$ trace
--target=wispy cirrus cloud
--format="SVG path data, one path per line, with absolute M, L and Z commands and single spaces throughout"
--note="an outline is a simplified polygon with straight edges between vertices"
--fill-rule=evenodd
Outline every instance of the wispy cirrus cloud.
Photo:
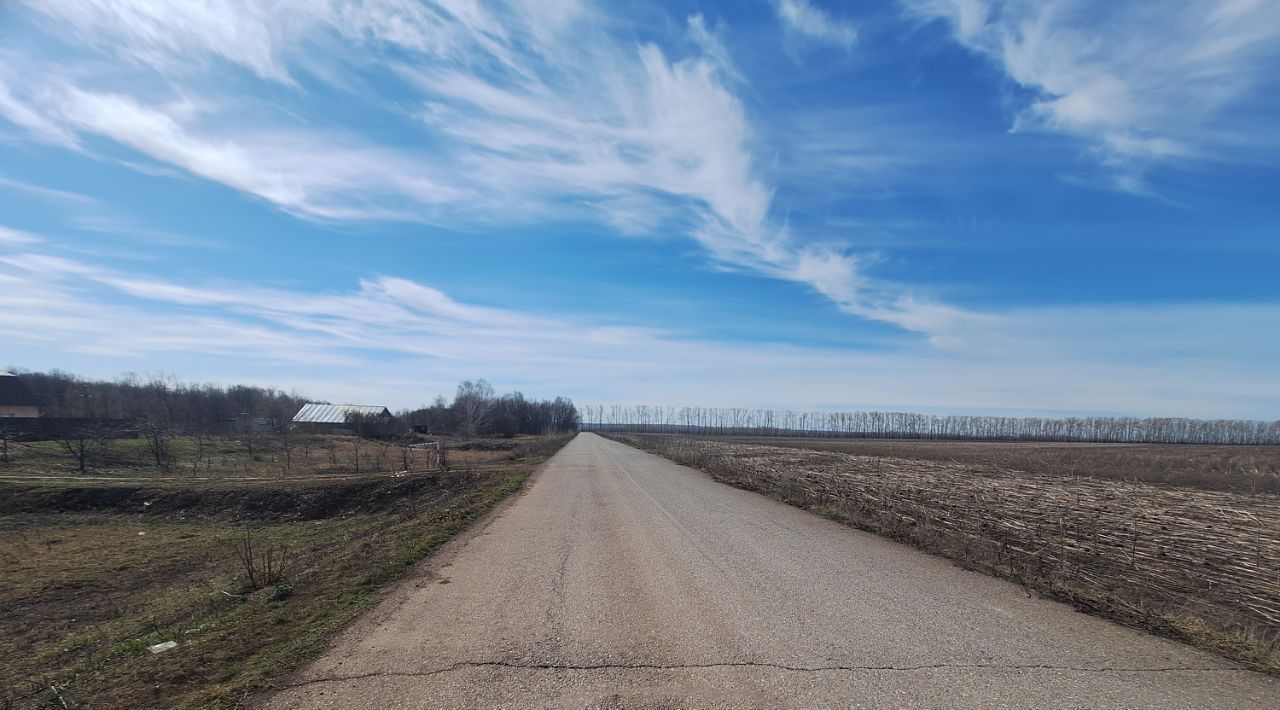
M 938 312 L 892 285 L 866 279 L 854 244 L 796 233 L 774 212 L 774 190 L 756 166 L 760 140 L 734 86 L 742 81 L 719 35 L 697 14 L 688 19 L 687 35 L 695 52 L 685 55 L 613 35 L 591 7 L 575 2 L 424 3 L 413 1 L 170 4 L 131 0 L 53 1 L 29 4 L 30 11 L 114 62 L 82 71 L 57 70 L 30 56 L 21 64 L 38 82 L 0 81 L 0 113 L 41 139 L 82 150 L 90 141 L 106 139 L 163 163 L 249 194 L 302 218 L 326 220 L 411 220 L 452 225 L 595 219 L 631 234 L 675 227 L 702 246 L 718 268 L 751 272 L 808 286 L 848 313 L 920 329 L 922 308 Z M 414 91 L 393 101 L 417 123 L 402 127 L 396 142 L 295 116 L 315 85 L 354 71 L 380 76 L 356 89 L 338 83 L 325 90 L 354 91 L 376 103 L 382 83 L 405 82 Z M 852 26 L 798 0 L 789 0 L 778 7 L 789 27 L 819 41 L 847 44 L 856 36 Z M 234 64 L 258 77 L 265 93 L 249 101 L 205 80 L 212 66 Z M 159 74 L 165 82 L 122 81 L 89 88 L 80 75 L 129 76 L 129 72 Z M 264 101 L 278 103 L 277 111 L 257 108 Z
M 1013 130 L 1036 130 L 1072 135 L 1088 141 L 1096 158 L 1112 174 L 1116 188 L 1144 192 L 1143 172 L 1153 164 L 1225 159 L 1254 160 L 1249 151 L 1277 148 L 1275 140 L 1263 135 L 1248 110 L 1277 88 L 1267 59 L 1280 56 L 1280 5 L 1266 0 L 1189 0 L 1171 3 L 1101 2 L 1094 0 L 902 0 L 914 17 L 945 20 L 959 43 L 991 60 L 1030 95 L 1013 124 Z
M 14 94 L 11 86 L 18 83 L 10 65 L 10 57 L 0 54 L 0 115 L 13 124 L 27 131 L 33 136 L 42 141 L 73 149 L 80 149 L 80 145 L 73 131 L 62 125 L 56 118 L 48 116 L 28 100 Z
M 205 127 L 200 122 L 218 123 L 217 116 L 205 116 L 207 109 L 184 101 L 147 104 L 128 94 L 86 90 L 55 74 L 47 77 L 27 99 L 26 107 L 75 137 L 78 143 L 90 138 L 106 138 L 168 164 L 266 200 L 287 211 L 306 217 L 332 219 L 407 218 L 433 205 L 460 198 L 461 190 L 432 180 L 427 166 L 416 162 L 412 150 L 392 150 L 343 133 L 282 126 L 230 127 L 226 125 Z
M 13 179 L 0 175 L 0 188 L 5 188 L 13 190 L 51 202 L 75 206 L 85 206 L 95 204 L 96 200 L 86 195 L 47 187 Z M 3 110 L 0 110 L 0 115 L 3 115 Z
M 858 33 L 856 25 L 850 21 L 834 17 L 828 12 L 814 5 L 808 0 L 774 0 L 775 9 L 787 32 L 803 40 L 846 50 L 851 49 L 858 39 Z
M 22 0 L 30 11 L 47 19 L 59 32 L 116 57 L 149 67 L 166 74 L 191 74 L 215 58 L 236 64 L 269 81 L 293 84 L 317 51 L 335 48 L 334 42 L 384 46 L 445 60 L 472 61 L 478 52 L 510 67 L 516 67 L 508 46 L 517 40 L 529 46 L 544 47 L 558 28 L 581 12 L 574 0 L 545 3 L 512 1 L 484 5 L 470 0 L 439 0 L 429 3 L 412 0 L 296 0 L 196 2 L 165 2 L 154 0 Z M 517 24 L 523 29 L 519 38 L 510 29 Z
M 24 231 L 0 226 L 0 244 L 8 247 L 19 246 L 26 246 L 35 244 L 41 240 L 34 235 Z

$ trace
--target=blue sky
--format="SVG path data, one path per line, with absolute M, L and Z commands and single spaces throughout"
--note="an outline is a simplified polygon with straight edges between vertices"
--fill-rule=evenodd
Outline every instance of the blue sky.
M 1280 3 L 1270 0 L 1143 2 L 948 0 L 842 3 L 795 0 L 595 4 L 584 0 L 324 1 L 34 0 L 0 7 L 0 364 L 111 377 L 126 372 L 269 384 L 332 400 L 414 406 L 475 376 L 536 396 L 567 394 L 580 402 L 1017 413 L 1276 418 L 1280 409 Z

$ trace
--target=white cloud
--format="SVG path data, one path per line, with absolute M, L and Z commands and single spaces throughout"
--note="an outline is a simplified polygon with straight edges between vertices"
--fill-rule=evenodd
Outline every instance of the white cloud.
M 835 18 L 825 11 L 815 6 L 808 0 L 775 0 L 774 4 L 777 14 L 788 31 L 808 40 L 847 50 L 856 43 L 858 36 L 857 28 L 852 22 Z
M 80 206 L 91 205 L 97 202 L 94 199 L 82 194 L 61 190 L 54 189 L 39 185 L 0 176 L 0 187 L 13 189 L 42 199 L 51 202 Z M 0 90 L 4 85 L 0 84 Z
M 958 42 L 994 61 L 1016 83 L 1034 94 L 1013 125 L 1016 130 L 1041 130 L 1077 136 L 1091 142 L 1100 162 L 1111 170 L 1120 188 L 1142 190 L 1141 174 L 1150 164 L 1211 158 L 1254 159 L 1244 154 L 1261 146 L 1274 150 L 1275 138 L 1253 130 L 1241 114 L 1248 105 L 1276 87 L 1268 58 L 1280 55 L 1280 4 L 1266 0 L 1192 0 L 1177 3 L 1099 2 L 1088 0 L 903 0 L 917 17 L 947 20 Z
M 335 38 L 381 45 L 440 58 L 465 59 L 476 47 L 501 60 L 507 58 L 505 43 L 511 39 L 498 16 L 479 3 L 463 0 L 443 0 L 429 4 L 415 0 L 227 0 L 212 2 L 199 0 L 22 0 L 28 8 L 46 17 L 60 33 L 71 33 L 78 41 L 169 74 L 187 74 L 197 70 L 211 57 L 237 64 L 266 80 L 292 85 L 299 67 L 306 70 L 306 53 Z M 533 36 L 573 17 L 572 3 L 561 3 L 545 17 L 528 11 L 521 2 L 501 6 L 508 19 L 518 13 Z
M 324 397 L 379 401 L 395 406 L 415 406 L 462 379 L 486 376 L 503 388 L 522 388 L 535 395 L 567 394 L 579 399 L 672 405 L 861 408 L 971 412 L 976 401 L 988 409 L 1038 414 L 1060 412 L 1221 417 L 1269 417 L 1280 404 L 1280 371 L 1273 356 L 1280 327 L 1280 305 L 1190 305 L 1033 309 L 985 314 L 951 333 L 945 350 L 914 343 L 868 351 L 755 342 L 706 342 L 683 332 L 464 303 L 428 285 L 389 276 L 367 278 L 350 290 L 323 293 L 265 288 L 245 283 L 182 283 L 28 251 L 0 253 L 0 329 L 8 335 L 5 357 L 20 360 L 30 347 L 40 360 L 7 364 L 70 367 L 92 375 L 113 375 L 121 371 L 170 370 L 181 361 L 184 377 L 246 379 Z
M 0 226 L 0 245 L 9 246 L 28 246 L 41 241 L 38 237 L 27 232 Z
M 41 85 L 39 92 L 26 98 L 25 108 L 42 116 L 78 142 L 92 136 L 108 138 L 148 156 L 263 199 L 300 216 L 327 219 L 416 218 L 435 205 L 462 198 L 462 190 L 433 180 L 434 164 L 410 150 L 394 150 L 339 133 L 292 128 L 217 129 L 200 127 L 203 109 L 183 102 L 149 106 L 125 94 L 88 91 L 54 75 Z M 6 88 L 0 79 L 0 92 Z
M 916 302 L 880 283 L 870 293 L 852 245 L 797 236 L 774 212 L 774 191 L 755 163 L 760 140 L 734 87 L 741 81 L 720 35 L 697 14 L 688 19 L 687 37 L 697 52 L 686 57 L 616 36 L 577 2 L 420 2 L 403 0 L 158 3 L 141 0 L 53 0 L 31 4 L 32 11 L 66 28 L 83 44 L 113 57 L 110 65 L 60 66 L 27 56 L 17 65 L 31 81 L 0 80 L 0 111 L 45 141 L 80 147 L 106 139 L 161 162 L 259 198 L 310 220 L 403 219 L 450 225 L 602 220 L 628 234 L 678 227 L 702 246 L 719 267 L 751 272 L 808 286 L 850 313 L 917 328 Z M 417 135 L 397 143 L 325 125 L 329 118 L 306 112 L 309 83 L 327 72 L 346 78 L 368 72 L 411 92 L 385 96 L 373 82 L 343 88 L 368 106 L 384 103 L 421 118 Z M 822 41 L 849 44 L 854 28 L 803 2 L 785 2 L 778 9 L 795 31 Z M 229 61 L 262 79 L 253 92 L 221 90 L 208 66 Z
M 569 73 L 563 85 L 539 83 L 502 87 L 465 73 L 401 70 L 435 97 L 423 119 L 467 148 L 463 160 L 473 176 L 509 195 L 520 195 L 531 184 L 560 197 L 594 195 L 593 207 L 604 210 L 608 220 L 632 234 L 658 222 L 637 215 L 656 214 L 647 204 L 655 193 L 683 199 L 690 223 L 689 233 L 722 268 L 747 271 L 810 286 L 848 313 L 894 323 L 917 331 L 925 321 L 914 314 L 933 305 L 906 297 L 891 285 L 880 284 L 870 291 L 859 270 L 859 260 L 847 245 L 815 243 L 796 238 L 787 226 L 772 216 L 773 191 L 758 175 L 752 150 L 754 138 L 743 103 L 727 88 L 721 63 L 713 57 L 696 56 L 673 61 L 654 45 L 638 47 L 639 66 L 624 55 L 609 53 L 576 63 L 593 71 Z M 695 33 L 706 31 L 697 15 L 691 20 Z M 592 75 L 604 76 L 603 86 Z
M 141 0 L 23 0 L 30 9 L 45 14 L 63 31 L 74 33 L 77 40 L 103 48 L 125 58 L 156 66 L 199 61 L 201 54 L 213 54 L 245 66 L 261 76 L 281 80 L 287 76 L 276 56 L 281 37 L 268 26 L 268 3 L 246 2 L 202 2 L 198 0 L 180 0 L 176 2 Z M 295 3 L 300 10 L 307 3 Z
M 713 63 L 727 76 L 740 83 L 746 83 L 746 78 L 738 69 L 724 41 L 722 28 L 709 27 L 703 15 L 699 13 L 690 16 L 687 22 L 689 40 L 695 44 L 706 58 Z
M 58 123 L 56 119 L 47 116 L 27 102 L 14 95 L 8 83 L 16 79 L 12 75 L 10 57 L 0 53 L 0 115 L 13 124 L 28 131 L 40 140 L 76 150 L 80 147 L 74 133 Z

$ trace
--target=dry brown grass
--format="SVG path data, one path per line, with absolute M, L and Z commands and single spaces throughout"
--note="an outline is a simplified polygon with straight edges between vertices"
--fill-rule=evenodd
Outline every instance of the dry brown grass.
M 520 484 L 534 466 L 568 439 L 545 439 L 540 447 L 526 446 L 523 460 L 497 459 L 484 469 L 403 475 L 381 474 L 340 479 L 318 476 L 311 480 L 119 481 L 73 481 L 53 478 L 0 482 L 0 644 L 0 708 L 234 708 L 251 692 L 323 649 L 333 632 L 379 599 L 381 588 Z M 249 579 L 241 552 L 246 535 L 251 535 L 254 555 L 287 548 L 285 574 Z M 179 647 L 157 655 L 147 652 L 148 645 L 174 639 Z
M 1030 474 L 990 465 L 908 459 L 669 437 L 632 435 L 618 439 L 706 471 L 718 480 L 764 493 L 860 527 L 946 555 L 968 566 L 1012 579 L 1083 608 L 1128 623 L 1178 637 L 1271 672 L 1280 672 L 1280 499 L 1271 494 L 1245 494 L 1090 478 Z
M 93 442 L 85 476 L 117 478 L 269 478 L 345 476 L 405 470 L 406 460 L 411 471 L 435 470 L 435 450 L 428 448 L 405 448 L 402 442 L 373 440 L 353 436 L 295 433 L 287 437 L 271 434 L 256 434 L 251 441 L 243 437 L 178 437 L 169 441 L 173 459 L 165 467 L 157 467 L 142 438 Z M 11 443 L 9 464 L 0 464 L 0 476 L 48 477 L 79 476 L 75 460 L 55 441 Z M 430 437 L 445 446 L 449 468 L 472 469 L 498 465 L 511 458 L 511 453 L 542 438 L 524 436 L 511 439 L 464 440 L 446 437 Z
M 825 450 L 864 456 L 874 456 L 991 466 L 1030 473 L 1197 487 L 1209 490 L 1280 493 L 1280 446 L 1151 444 L 1106 444 L 1063 442 L 1014 442 L 745 437 L 719 439 L 733 442 L 815 450 Z

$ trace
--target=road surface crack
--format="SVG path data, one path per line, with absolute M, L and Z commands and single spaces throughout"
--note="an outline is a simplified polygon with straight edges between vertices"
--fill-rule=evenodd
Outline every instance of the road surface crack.
M 587 671 L 606 670 L 700 670 L 730 668 L 761 668 L 794 672 L 818 673 L 823 672 L 917 672 L 935 670 L 1037 670 L 1102 673 L 1249 672 L 1242 668 L 1218 667 L 1095 667 L 1042 664 L 1016 664 L 986 663 L 964 664 L 947 663 L 912 665 L 859 665 L 797 666 L 765 662 L 723 662 L 699 664 L 617 663 L 581 664 L 559 663 L 518 663 L 503 661 L 462 661 L 443 668 L 419 671 L 377 671 L 359 674 L 323 676 L 281 686 L 281 689 L 291 689 L 320 683 L 345 682 L 375 678 L 430 677 L 472 668 L 502 668 L 519 670 Z

